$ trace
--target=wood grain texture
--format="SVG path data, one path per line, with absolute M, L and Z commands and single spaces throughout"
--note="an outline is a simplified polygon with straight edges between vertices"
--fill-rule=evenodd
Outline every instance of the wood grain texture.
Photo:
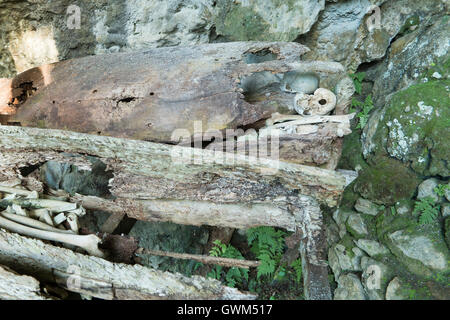
M 255 299 L 254 295 L 224 286 L 218 281 L 197 276 L 189 277 L 151 269 L 142 266 L 113 263 L 103 259 L 77 253 L 67 249 L 54 246 L 37 240 L 0 230 L 0 263 L 7 266 L 13 267 L 19 272 L 31 274 L 41 281 L 55 282 L 67 290 L 109 300 L 116 299 L 211 299 Z

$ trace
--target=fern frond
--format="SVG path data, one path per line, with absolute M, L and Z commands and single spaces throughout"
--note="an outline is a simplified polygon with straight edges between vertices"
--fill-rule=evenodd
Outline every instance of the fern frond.
M 438 216 L 440 208 L 440 206 L 434 202 L 436 201 L 431 197 L 426 197 L 415 203 L 414 213 L 419 213 L 420 215 L 419 219 L 419 223 L 423 225 L 425 224 L 429 224 L 436 220 Z

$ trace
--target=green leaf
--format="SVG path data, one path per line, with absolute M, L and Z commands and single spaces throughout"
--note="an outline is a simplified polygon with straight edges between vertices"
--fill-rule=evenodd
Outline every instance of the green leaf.
M 431 197 L 426 197 L 418 201 L 416 201 L 413 213 L 420 213 L 419 222 L 422 225 L 429 224 L 436 220 L 438 216 L 440 210 L 440 206 L 439 205 L 435 203 L 434 199 Z
M 440 197 L 444 196 L 447 189 L 449 189 L 449 186 L 446 184 L 441 184 L 439 185 L 434 188 L 434 192 Z

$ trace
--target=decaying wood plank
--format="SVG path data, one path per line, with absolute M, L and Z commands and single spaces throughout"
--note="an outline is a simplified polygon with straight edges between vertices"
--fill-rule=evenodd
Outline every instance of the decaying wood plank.
M 242 127 L 268 117 L 274 112 L 293 112 L 293 101 L 294 93 L 283 90 L 287 82 L 291 82 L 305 74 L 316 74 L 322 88 L 336 89 L 338 105 L 335 114 L 340 114 L 348 102 L 347 92 L 342 89 L 349 79 L 343 67 L 338 63 L 314 61 L 301 61 L 301 56 L 310 49 L 296 43 L 270 42 L 230 42 L 182 47 L 155 48 L 142 52 L 109 54 L 79 58 L 31 69 L 2 84 L 4 95 L 0 97 L 0 106 L 4 106 L 4 114 L 15 114 L 8 121 L 19 122 L 23 125 L 68 130 L 144 140 L 164 142 L 172 141 L 172 133 L 177 129 L 186 129 L 193 135 L 195 128 L 194 121 L 200 121 L 203 131 Z M 257 57 L 262 53 L 274 56 L 271 61 L 259 61 Z
M 232 163 L 227 162 L 226 153 L 110 137 L 92 135 L 59 130 L 0 126 L 0 159 L 6 159 L 12 162 L 0 162 L 0 172 L 11 170 L 12 163 L 16 170 L 34 163 L 41 163 L 47 159 L 46 154 L 52 154 L 52 159 L 65 162 L 80 161 L 87 155 L 96 157 L 107 165 L 107 170 L 111 170 L 113 175 L 109 187 L 115 199 L 109 200 L 75 194 L 71 199 L 79 201 L 87 208 L 108 210 L 113 213 L 126 212 L 128 216 L 143 220 L 156 221 L 171 221 L 177 223 L 195 225 L 210 225 L 237 228 L 246 228 L 261 225 L 278 226 L 294 231 L 300 226 L 305 237 L 301 252 L 305 268 L 305 287 L 310 299 L 326 299 L 331 296 L 326 276 L 326 265 L 321 255 L 322 249 L 320 236 L 323 225 L 319 205 L 324 204 L 334 207 L 338 202 L 341 194 L 350 179 L 344 175 L 333 171 L 271 160 L 250 159 L 240 155 L 233 155 Z M 109 286 L 97 283 L 95 287 L 105 287 L 103 295 L 111 297 Z M 63 270 L 58 270 L 59 279 L 66 277 Z
M 123 211 L 118 211 L 120 212 L 111 213 L 111 214 L 103 224 L 101 227 L 100 231 L 106 233 L 113 233 L 115 229 L 119 226 L 120 223 L 126 215 L 127 214 Z M 101 209 L 104 210 L 104 207 Z
M 231 159 L 227 153 L 200 149 L 166 145 L 140 141 L 78 133 L 67 131 L 9 126 L 0 126 L 0 158 L 13 159 L 12 163 L 0 162 L 0 170 L 11 170 L 11 165 L 26 166 L 39 160 L 31 160 L 30 156 L 34 154 L 36 159 L 42 159 L 47 152 L 60 152 L 96 156 L 107 165 L 107 169 L 112 171 L 114 177 L 110 182 L 110 193 L 117 198 L 151 200 L 164 199 L 190 201 L 208 201 L 216 203 L 271 203 L 278 198 L 296 194 L 310 195 L 322 203 L 336 207 L 346 184 L 345 177 L 334 171 L 282 162 L 274 160 L 233 155 Z M 21 153 L 25 153 L 27 162 L 21 162 Z
M 45 300 L 50 299 L 50 297 L 46 297 L 41 291 L 40 285 L 39 281 L 34 278 L 30 276 L 22 275 L 17 274 L 16 272 L 7 267 L 0 265 L 0 300 Z
M 328 277 L 328 265 L 327 261 L 325 227 L 323 222 L 322 213 L 319 205 L 312 205 L 303 209 L 303 218 L 300 225 L 300 229 L 303 236 L 300 245 L 300 252 L 302 259 L 302 265 L 304 281 L 304 287 L 305 297 L 310 300 L 331 300 L 332 298 L 330 285 Z
M 266 120 L 267 126 L 260 129 L 258 133 L 254 132 L 238 137 L 237 141 L 232 140 L 211 143 L 207 147 L 208 150 L 218 150 L 226 152 L 234 152 L 246 155 L 258 154 L 258 150 L 267 146 L 267 134 L 273 134 L 276 130 L 277 137 L 276 146 L 279 158 L 283 161 L 305 165 L 325 167 L 326 169 L 335 170 L 337 163 L 335 154 L 341 149 L 337 146 L 342 137 L 351 133 L 350 125 L 350 121 L 355 114 L 346 115 L 324 116 L 311 116 L 305 117 L 297 115 L 284 115 L 274 114 L 271 119 Z M 267 154 L 267 158 L 273 155 Z
M 196 276 L 188 278 L 179 274 L 174 274 L 147 268 L 142 266 L 113 263 L 103 259 L 76 253 L 70 250 L 54 246 L 35 239 L 28 238 L 12 233 L 0 229 L 0 263 L 9 267 L 13 267 L 19 272 L 32 275 L 39 280 L 57 283 L 67 290 L 104 299 L 240 299 L 255 299 L 254 295 L 223 286 L 219 281 Z

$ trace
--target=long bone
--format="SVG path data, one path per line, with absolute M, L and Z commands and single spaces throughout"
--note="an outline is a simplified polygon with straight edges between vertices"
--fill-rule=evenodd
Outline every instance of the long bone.
M 91 255 L 103 258 L 105 257 L 105 253 L 98 248 L 98 244 L 101 243 L 101 239 L 94 235 L 77 235 L 54 232 L 36 229 L 11 221 L 0 215 L 0 227 L 19 234 L 26 236 L 38 238 L 44 240 L 60 242 L 66 244 L 71 245 L 82 248 L 86 251 Z
M 58 213 L 77 209 L 77 204 L 57 200 L 41 199 L 27 199 L 18 198 L 14 199 L 0 199 L 0 208 L 6 208 L 10 205 L 17 204 L 23 208 L 30 209 L 45 208 L 49 210 L 54 213 Z
M 4 212 L 0 212 L 0 215 L 7 219 L 20 224 L 33 228 L 60 233 L 73 234 L 72 230 L 64 230 L 55 228 L 51 226 L 46 223 L 39 221 L 35 219 L 3 211 Z

